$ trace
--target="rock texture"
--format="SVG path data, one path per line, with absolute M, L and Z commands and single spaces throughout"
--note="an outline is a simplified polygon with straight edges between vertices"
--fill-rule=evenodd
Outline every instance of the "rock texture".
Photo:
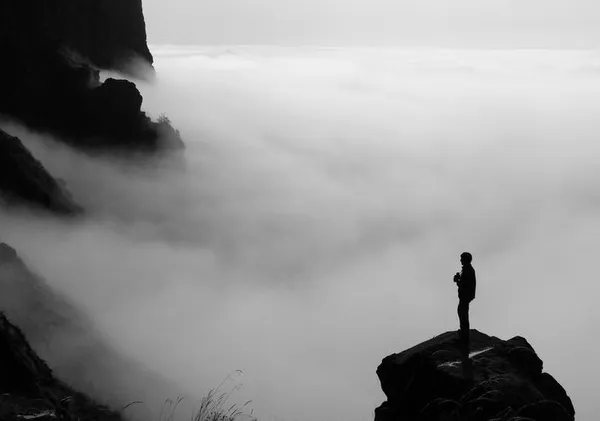
M 23 202 L 37 206 L 62 215 L 74 215 L 79 213 L 83 210 L 72 199 L 69 193 L 61 183 L 53 178 L 42 165 L 24 146 L 18 138 L 11 136 L 0 130 L 0 198 L 11 204 Z
M 121 415 L 105 407 L 96 403 L 82 394 L 75 391 L 55 378 L 51 369 L 40 359 L 29 345 L 24 335 L 20 329 L 11 323 L 4 313 L 0 312 L 0 373 L 0 419 L 5 421 L 29 419 L 44 420 L 88 420 L 117 421 L 122 420 Z
M 476 330 L 471 330 L 471 357 L 468 362 L 461 362 L 456 332 L 448 332 L 400 353 L 387 356 L 378 368 L 377 373 L 387 400 L 375 412 L 375 421 L 573 421 L 575 412 L 573 404 L 562 386 L 549 374 L 543 372 L 543 363 L 527 340 L 521 337 L 515 337 L 506 341 L 486 335 Z
M 124 58 L 136 55 L 152 60 L 145 41 L 145 29 L 140 0 L 44 0 L 0 1 L 0 49 L 3 61 L 0 67 L 0 113 L 13 117 L 29 127 L 54 133 L 70 144 L 86 149 L 108 149 L 153 151 L 166 148 L 181 148 L 183 144 L 176 131 L 164 122 L 153 122 L 141 111 L 142 97 L 133 83 L 111 79 L 102 84 L 94 64 L 102 67 L 119 68 L 126 65 Z

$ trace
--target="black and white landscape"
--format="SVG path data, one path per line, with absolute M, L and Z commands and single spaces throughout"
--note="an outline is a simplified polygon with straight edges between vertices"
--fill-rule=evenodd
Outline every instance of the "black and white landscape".
M 2 32 L 5 51 L 20 51 L 31 43 L 57 60 L 56 71 L 47 71 L 33 55 L 7 55 L 3 66 L 19 65 L 32 73 L 13 72 L 1 110 L 0 173 L 4 200 L 0 209 L 0 240 L 17 251 L 0 264 L 1 308 L 60 380 L 127 417 L 159 421 L 165 399 L 186 396 L 175 416 L 187 420 L 201 398 L 231 373 L 224 390 L 236 388 L 229 399 L 260 420 L 369 420 L 388 393 L 375 372 L 382 359 L 458 327 L 456 287 L 452 282 L 460 253 L 470 250 L 477 273 L 477 297 L 471 306 L 471 328 L 502 339 L 523 336 L 525 343 L 478 339 L 479 351 L 495 346 L 500 360 L 515 347 L 532 348 L 570 397 L 580 420 L 592 419 L 598 408 L 595 398 L 595 332 L 600 322 L 595 258 L 600 230 L 600 145 L 600 61 L 592 19 L 600 8 L 585 1 L 488 5 L 462 0 L 451 6 L 434 0 L 418 5 L 354 0 L 342 8 L 341 2 L 260 2 L 256 9 L 244 4 L 144 1 L 150 58 L 137 41 L 120 48 L 98 49 L 102 35 L 91 42 L 66 42 L 123 24 L 117 19 L 58 33 L 48 42 Z M 102 19 L 102 14 L 82 15 L 92 0 L 48 20 L 48 10 L 30 19 L 63 29 L 71 19 Z M 572 420 L 572 407 L 540 386 L 545 400 L 557 400 Z M 0 11 L 24 17 L 30 12 L 3 4 Z M 436 355 L 440 367 L 452 367 L 454 356 Z M 68 45 L 69 56 L 54 48 Z M 457 420 L 476 420 L 463 412 Z M 103 9 L 110 16 L 124 11 Z

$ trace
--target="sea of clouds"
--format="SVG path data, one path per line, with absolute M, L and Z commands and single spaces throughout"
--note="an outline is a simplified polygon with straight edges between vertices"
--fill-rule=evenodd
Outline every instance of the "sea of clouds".
M 478 278 L 478 295 L 471 307 L 472 327 L 499 337 L 525 336 L 574 400 L 579 419 L 591 419 L 598 409 L 594 386 L 600 370 L 595 363 L 600 321 L 597 255 L 600 244 L 600 54 L 593 51 L 516 51 L 154 46 L 157 74 L 152 82 L 136 81 L 144 97 L 144 110 L 154 117 L 166 113 L 186 142 L 185 169 L 166 160 L 140 162 L 112 157 L 90 157 L 12 124 L 4 128 L 19 136 L 51 172 L 65 181 L 74 198 L 89 211 L 85 218 L 71 223 L 33 214 L 1 212 L 2 239 L 15 247 L 31 267 L 81 308 L 119 351 L 147 365 L 198 399 L 235 369 L 243 369 L 243 388 L 231 398 L 240 402 L 250 399 L 259 420 L 307 421 L 372 420 L 372 410 L 384 400 L 374 371 L 383 357 L 457 327 L 455 274 L 461 251 L 472 251 Z M 124 402 L 137 400 L 135 395 L 122 397 Z

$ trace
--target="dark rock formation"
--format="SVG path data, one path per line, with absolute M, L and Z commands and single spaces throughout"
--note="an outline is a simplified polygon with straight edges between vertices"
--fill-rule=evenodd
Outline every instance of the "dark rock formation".
M 42 42 L 58 45 L 73 51 L 97 67 L 111 69 L 122 69 L 132 58 L 139 58 L 152 65 L 153 59 L 147 45 L 145 24 L 142 7 L 142 0 L 48 0 L 41 2 L 34 0 L 22 0 L 18 2 L 4 2 L 0 7 L 2 24 L 10 26 L 6 32 L 10 32 L 13 39 L 8 43 L 35 46 Z
M 0 2 L 0 50 L 3 54 L 0 69 L 0 113 L 13 117 L 31 128 L 53 132 L 70 144 L 86 149 L 110 149 L 152 151 L 165 148 L 181 148 L 183 144 L 174 130 L 169 131 L 171 137 L 162 136 L 165 124 L 152 122 L 141 110 L 141 95 L 133 83 L 110 79 L 102 85 L 98 73 L 83 57 L 98 65 L 119 68 L 122 58 L 131 54 L 139 55 L 151 60 L 145 41 L 145 30 L 140 0 L 52 0 L 46 1 L 22 0 Z
M 21 330 L 10 322 L 4 313 L 0 312 L 0 380 L 0 419 L 7 421 L 25 419 L 52 420 L 50 419 L 121 421 L 122 417 L 117 413 L 96 403 L 84 395 L 75 391 L 65 384 L 54 378 L 52 371 L 37 355 L 30 346 Z
M 164 403 L 165 398 L 178 393 L 178 388 L 147 367 L 121 354 L 113 348 L 95 327 L 94 323 L 69 300 L 51 289 L 46 281 L 28 268 L 13 248 L 0 242 L 0 310 L 17 326 L 20 337 L 8 339 L 9 347 L 27 347 L 27 354 L 41 357 L 53 368 L 53 378 L 60 379 L 76 390 L 89 396 L 102 397 L 103 402 L 114 407 L 122 407 L 136 400 L 144 401 L 147 406 Z M 37 373 L 50 373 L 44 362 L 30 374 L 23 375 L 23 369 L 19 368 L 25 386 L 31 385 L 31 376 L 38 382 L 42 377 Z M 12 378 L 6 381 L 13 388 L 13 382 L 22 382 Z M 0 355 L 0 374 L 5 360 Z M 0 375 L 0 382 L 5 380 Z
M 42 164 L 31 155 L 18 138 L 11 136 L 0 130 L 0 198 L 9 203 L 23 202 L 44 208 L 55 213 L 66 215 L 73 215 L 81 212 L 81 208 L 74 202 L 66 189 L 46 171 Z
M 504 341 L 471 329 L 471 357 L 468 362 L 462 363 L 455 332 L 448 332 L 400 353 L 387 356 L 378 368 L 377 373 L 387 400 L 375 412 L 375 421 L 488 421 L 570 421 L 574 420 L 575 411 L 571 401 L 563 388 L 550 374 L 542 372 L 543 363 L 531 346 L 523 337 L 517 337 Z
M 53 32 L 57 33 L 66 46 L 82 55 L 98 67 L 122 70 L 127 70 L 126 64 L 133 58 L 140 58 L 152 65 L 153 59 L 147 45 L 145 23 L 142 8 L 142 0 L 53 0 L 51 20 L 49 22 Z

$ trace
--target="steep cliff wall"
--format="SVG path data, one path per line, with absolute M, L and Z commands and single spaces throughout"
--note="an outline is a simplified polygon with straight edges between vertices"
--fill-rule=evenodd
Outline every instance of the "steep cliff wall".
M 35 159 L 18 138 L 11 136 L 0 130 L 0 199 L 10 204 L 17 202 L 23 202 L 63 215 L 75 215 L 83 211 L 72 199 L 68 191 L 56 180 L 49 174 L 39 161 Z
M 131 149 L 150 151 L 165 148 L 180 148 L 184 146 L 175 131 L 166 125 L 153 122 L 141 110 L 142 98 L 134 83 L 110 79 L 101 85 L 98 71 L 84 60 L 78 62 L 76 57 L 83 56 L 99 66 L 119 68 L 131 54 L 152 60 L 145 41 L 146 35 L 140 0 L 51 0 L 45 1 L 21 0 L 0 2 L 0 52 L 2 59 L 0 67 L 0 113 L 18 120 L 30 127 L 58 134 L 65 141 L 82 148 Z
M 32 419 L 41 420 L 87 420 L 120 421 L 124 419 L 120 414 L 110 410 L 106 407 L 98 404 L 86 396 L 72 389 L 64 383 L 56 379 L 44 361 L 40 359 L 29 345 L 21 330 L 17 327 L 0 311 L 0 370 L 3 374 L 0 378 L 0 420 L 12 421 Z
M 62 0 L 60 8 L 58 8 L 57 31 L 61 36 L 66 44 L 88 58 L 96 65 L 103 68 L 120 68 L 130 59 L 134 57 L 142 58 L 152 65 L 153 58 L 148 48 L 146 38 L 146 30 L 141 0 Z
M 120 69 L 127 59 L 138 57 L 151 64 L 153 59 L 146 42 L 146 31 L 141 0 L 46 0 L 42 2 L 35 0 L 22 0 L 18 1 L 7 1 L 0 5 L 0 18 L 4 31 L 13 35 L 13 43 L 31 47 L 42 44 L 66 47 L 75 50 L 98 67 Z

